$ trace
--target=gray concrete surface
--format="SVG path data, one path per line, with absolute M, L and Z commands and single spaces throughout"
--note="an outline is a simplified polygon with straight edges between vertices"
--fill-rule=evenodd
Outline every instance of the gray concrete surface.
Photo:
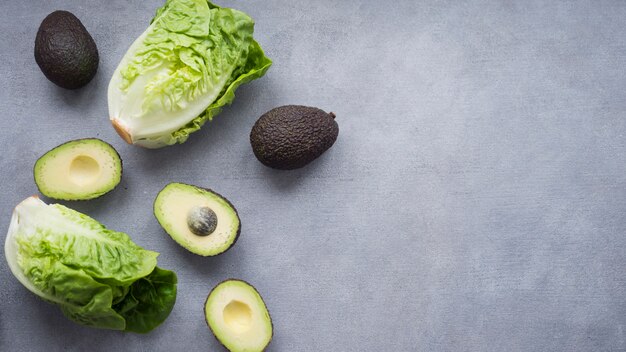
M 83 328 L 65 319 L 57 308 L 35 298 L 12 277 L 4 260 L 0 260 L 0 351 L 221 351 L 205 324 L 201 307 L 209 290 L 226 277 L 242 278 L 257 286 L 272 313 L 276 333 L 268 351 L 625 351 L 626 339 L 626 1 L 220 1 L 221 5 L 242 9 L 256 19 L 256 37 L 275 63 L 267 76 L 238 90 L 236 102 L 185 144 L 153 152 L 126 145 L 109 125 L 105 91 L 112 72 L 129 45 L 144 29 L 161 0 L 2 1 L 0 16 L 0 151 L 0 231 L 6 231 L 13 206 L 37 190 L 32 179 L 32 165 L 43 152 L 69 139 L 97 136 L 116 146 L 126 166 L 121 187 L 98 200 L 66 204 L 129 234 L 142 246 L 161 252 L 160 265 L 177 271 L 180 282 L 178 301 L 168 321 L 147 336 Z M 184 251 L 165 234 L 151 213 L 155 193 L 172 180 L 210 187 L 229 197 L 240 211 L 244 230 L 234 250 L 215 258 L 202 258 Z M 339 141 L 321 159 L 299 171 L 279 172 L 264 168 L 253 156 L 247 136 L 256 118 L 271 108 L 288 103 L 314 105 L 336 113 L 340 129 Z M 55 8 L 73 11 L 93 34 L 101 54 L 100 70 L 93 82 L 80 91 L 65 91 L 48 82 L 33 61 L 33 42 L 39 22 Z

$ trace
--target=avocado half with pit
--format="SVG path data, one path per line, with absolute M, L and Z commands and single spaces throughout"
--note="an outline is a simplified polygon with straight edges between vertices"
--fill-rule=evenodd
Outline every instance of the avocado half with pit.
M 154 214 L 160 224 L 169 235 L 180 245 L 195 254 L 203 256 L 213 256 L 223 253 L 234 245 L 240 233 L 241 227 L 241 222 L 235 207 L 225 198 L 209 189 L 181 183 L 170 183 L 159 192 L 154 203 Z
M 105 194 L 112 190 L 119 184 L 122 174 L 122 161 L 116 150 L 109 144 L 99 139 L 92 138 L 69 141 L 60 145 L 47 152 L 36 161 L 34 168 L 34 177 L 36 185 L 42 194 L 51 198 L 65 200 L 86 200 L 96 198 Z
M 220 283 L 211 291 L 206 300 L 204 309 L 206 322 L 218 341 L 231 352 L 250 352 L 263 351 L 271 341 L 273 334 L 273 327 L 270 314 L 261 296 L 253 286 L 241 280 L 229 279 Z

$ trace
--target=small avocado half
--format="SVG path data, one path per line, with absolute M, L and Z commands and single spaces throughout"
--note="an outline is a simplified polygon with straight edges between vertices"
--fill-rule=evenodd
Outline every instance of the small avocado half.
M 154 201 L 154 214 L 160 224 L 169 235 L 180 245 L 195 254 L 203 256 L 214 256 L 222 253 L 232 247 L 238 238 L 241 228 L 241 222 L 235 207 L 225 198 L 209 189 L 181 183 L 170 183 L 161 190 Z
M 36 36 L 34 53 L 36 62 L 46 77 L 60 87 L 68 89 L 77 89 L 89 83 L 95 75 L 99 64 L 99 55 L 95 42 L 79 19 L 73 14 L 67 11 L 55 11 L 48 15 L 42 22 Z
M 34 177 L 36 185 L 42 194 L 51 198 L 65 200 L 86 200 L 96 198 L 112 190 L 119 184 L 122 174 L 122 161 L 116 150 L 109 144 L 99 139 L 90 138 L 70 141 L 60 145 L 47 152 L 36 161 L 34 168 Z
M 250 140 L 253 151 L 258 160 L 265 165 L 275 169 L 286 170 L 301 168 L 316 159 L 332 146 L 337 138 L 339 130 L 334 113 L 327 113 L 319 108 L 294 105 L 287 105 L 272 109 L 261 116 L 254 125 L 250 134 Z
M 206 322 L 218 341 L 231 352 L 259 352 L 264 350 L 272 340 L 273 332 L 273 326 L 270 314 L 261 296 L 253 286 L 242 280 L 230 279 L 220 283 L 211 291 L 206 300 L 204 309 Z

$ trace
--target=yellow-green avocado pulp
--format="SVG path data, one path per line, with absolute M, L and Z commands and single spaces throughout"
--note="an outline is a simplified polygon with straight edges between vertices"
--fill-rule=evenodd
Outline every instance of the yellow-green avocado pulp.
M 52 149 L 37 160 L 34 167 L 34 176 L 37 187 L 43 195 L 52 198 L 66 200 L 86 200 L 96 198 L 112 190 L 119 184 L 122 174 L 122 162 L 116 150 L 110 144 L 98 139 L 91 138 L 70 141 Z
M 271 318 L 263 299 L 253 286 L 241 280 L 230 279 L 218 284 L 211 292 L 207 298 L 204 309 L 206 321 L 216 338 L 231 352 L 259 352 L 264 350 L 271 341 L 273 334 L 273 328 Z

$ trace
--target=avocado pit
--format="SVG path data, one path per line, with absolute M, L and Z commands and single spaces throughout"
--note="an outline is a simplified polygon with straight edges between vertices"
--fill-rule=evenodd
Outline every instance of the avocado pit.
M 191 232 L 198 236 L 207 236 L 214 232 L 217 227 L 217 216 L 214 211 L 210 208 L 205 206 L 204 207 L 196 206 L 191 208 L 187 216 L 187 224 Z

